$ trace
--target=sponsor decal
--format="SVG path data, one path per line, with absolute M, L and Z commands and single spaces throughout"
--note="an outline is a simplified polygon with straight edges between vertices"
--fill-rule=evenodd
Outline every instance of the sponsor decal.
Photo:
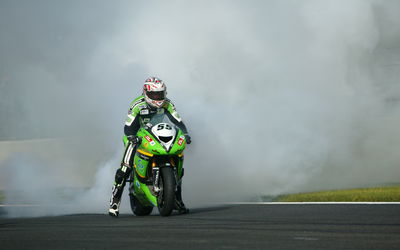
M 181 146 L 182 146 L 183 143 L 185 138 L 184 136 L 180 136 L 179 140 L 178 141 L 178 145 Z
M 181 122 L 181 119 L 178 113 L 176 111 L 172 113 L 172 116 L 179 122 Z
M 145 138 L 148 142 L 152 142 L 153 140 L 147 135 L 146 134 Z
M 130 126 L 131 126 L 135 118 L 132 114 L 128 114 L 127 119 L 126 117 L 125 125 Z
M 148 161 L 150 158 L 147 156 L 143 154 L 140 154 L 139 157 L 144 160 Z
M 141 189 L 140 188 L 140 184 L 139 181 L 136 180 L 135 185 L 136 183 L 137 188 Z
M 141 169 L 140 170 L 141 172 L 144 168 L 144 166 L 141 159 L 139 159 L 137 163 L 137 168 Z
M 153 146 L 155 145 L 155 141 L 151 139 L 147 134 L 145 137 L 145 138 L 149 143 L 152 147 Z

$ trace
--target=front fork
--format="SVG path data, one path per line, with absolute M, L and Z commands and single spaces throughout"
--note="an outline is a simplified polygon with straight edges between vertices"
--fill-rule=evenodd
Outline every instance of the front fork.
M 153 167 L 153 189 L 154 193 L 158 195 L 161 190 L 160 185 L 160 168 L 158 167 Z
M 160 184 L 160 167 L 153 167 L 152 172 L 153 170 L 153 190 L 154 192 L 157 196 L 161 194 L 159 193 L 162 192 L 162 188 L 163 188 Z M 164 167 L 171 167 L 173 168 L 175 184 L 175 194 L 177 191 L 178 186 L 181 182 L 181 180 L 180 178 L 178 182 L 178 175 L 176 167 L 171 166 L 171 164 L 169 163 L 165 163 L 165 166 L 161 166 Z

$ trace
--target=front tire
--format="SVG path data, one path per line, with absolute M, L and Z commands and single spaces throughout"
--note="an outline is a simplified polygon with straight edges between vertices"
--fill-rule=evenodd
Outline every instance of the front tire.
M 152 213 L 153 207 L 151 206 L 143 206 L 136 197 L 132 194 L 130 194 L 130 203 L 132 211 L 136 216 L 146 216 Z
M 158 197 L 157 196 L 158 209 L 161 216 L 167 216 L 171 215 L 172 212 L 174 207 L 175 199 L 175 183 L 173 169 L 169 167 L 164 167 L 160 169 L 161 173 L 160 186 L 162 189 Z

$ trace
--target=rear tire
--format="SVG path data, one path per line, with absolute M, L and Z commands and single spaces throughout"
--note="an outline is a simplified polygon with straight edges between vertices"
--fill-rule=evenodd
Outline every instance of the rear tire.
M 162 185 L 162 191 L 159 195 L 157 199 L 158 207 L 159 212 L 161 216 L 167 216 L 171 215 L 172 212 L 175 204 L 175 183 L 173 169 L 169 167 L 164 167 L 160 169 L 161 174 L 160 185 L 161 187 Z
M 132 194 L 130 194 L 130 203 L 132 211 L 136 216 L 146 216 L 152 213 L 153 207 L 151 206 L 143 206 L 136 197 Z

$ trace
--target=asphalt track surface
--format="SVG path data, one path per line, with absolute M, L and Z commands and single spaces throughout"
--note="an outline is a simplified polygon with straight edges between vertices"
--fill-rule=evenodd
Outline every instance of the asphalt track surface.
M 0 249 L 348 249 L 400 249 L 400 205 L 351 205 L 347 204 L 281 205 L 230 205 L 200 209 L 192 209 L 190 214 L 165 217 L 154 215 L 143 217 L 136 217 L 129 214 L 125 214 L 116 219 L 104 214 L 87 214 L 34 218 L 0 218 Z

